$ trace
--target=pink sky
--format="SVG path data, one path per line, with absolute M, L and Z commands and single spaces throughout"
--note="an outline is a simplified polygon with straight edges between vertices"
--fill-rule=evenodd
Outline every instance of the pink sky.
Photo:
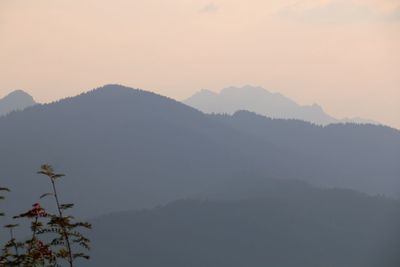
M 203 88 L 218 91 L 223 87 L 249 84 L 262 86 L 271 91 L 278 91 L 303 104 L 319 103 L 331 114 L 337 117 L 362 117 L 376 120 L 400 128 L 400 0 L 341 0 L 309 1 L 221 0 L 208 1 L 198 0 L 112 0 L 1 0 L 0 5 L 0 98 L 15 89 L 23 89 L 30 93 L 41 103 L 76 94 L 107 83 L 118 83 L 157 92 L 180 100 Z

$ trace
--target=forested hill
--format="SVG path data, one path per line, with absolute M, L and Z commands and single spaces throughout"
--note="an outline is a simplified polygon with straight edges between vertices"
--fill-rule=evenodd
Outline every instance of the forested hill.
M 0 174 L 2 185 L 14 190 L 7 199 L 7 208 L 12 211 L 18 211 L 35 202 L 47 187 L 47 182 L 35 174 L 42 162 L 52 164 L 57 170 L 69 174 L 59 186 L 70 197 L 64 201 L 78 203 L 77 212 L 89 216 L 121 210 L 153 206 L 182 198 L 211 193 L 227 184 L 235 183 L 242 189 L 254 179 L 295 179 L 312 182 L 321 186 L 334 186 L 357 189 L 371 193 L 385 193 L 393 196 L 400 191 L 399 167 L 400 149 L 400 132 L 380 126 L 362 125 L 340 125 L 323 128 L 299 121 L 273 121 L 261 116 L 227 116 L 215 117 L 204 114 L 177 101 L 152 93 L 116 85 L 107 85 L 84 94 L 45 105 L 37 105 L 21 112 L 17 112 L 0 118 Z
M 322 127 L 298 120 L 271 119 L 248 111 L 239 111 L 232 115 L 223 115 L 219 114 L 209 115 L 213 119 L 234 129 L 250 135 L 261 142 L 270 142 L 295 157 L 298 161 L 291 163 L 292 166 L 299 165 L 304 167 L 303 171 L 307 173 L 308 181 L 321 185 L 327 185 L 335 187 L 346 187 L 373 194 L 378 193 L 384 193 L 393 196 L 400 196 L 400 131 L 389 127 L 366 124 L 339 123 Z
M 289 182 L 278 186 L 276 182 L 272 190 L 263 197 L 228 201 L 218 200 L 183 200 L 150 210 L 137 212 L 127 212 L 100 217 L 92 221 L 96 226 L 92 234 L 93 243 L 92 262 L 87 266 L 126 266 L 169 267 L 204 266 L 219 267 L 266 266 L 303 267 L 318 266 L 357 267 L 400 267 L 400 202 L 380 197 L 371 197 L 348 190 L 324 190 L 308 187 L 303 184 Z

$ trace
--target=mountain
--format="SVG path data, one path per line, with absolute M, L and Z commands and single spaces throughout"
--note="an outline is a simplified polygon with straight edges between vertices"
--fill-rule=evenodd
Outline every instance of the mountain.
M 153 206 L 201 192 L 214 183 L 226 179 L 235 173 L 249 168 L 260 169 L 261 161 L 249 162 L 251 152 L 260 155 L 265 151 L 276 151 L 274 155 L 265 155 L 265 166 L 272 167 L 283 159 L 283 154 L 269 143 L 259 144 L 248 140 L 247 136 L 211 119 L 206 115 L 174 100 L 151 93 L 116 85 L 109 85 L 78 96 L 50 104 L 34 106 L 28 110 L 0 118 L 0 153 L 2 185 L 11 188 L 14 192 L 7 197 L 7 207 L 11 210 L 19 210 L 36 201 L 38 196 L 48 187 L 48 181 L 35 174 L 39 166 L 44 163 L 52 164 L 57 170 L 69 174 L 60 185 L 65 194 L 70 196 L 69 200 L 79 203 L 78 210 L 88 216 L 120 210 Z M 246 150 L 241 149 L 246 142 Z
M 0 99 L 0 116 L 5 115 L 13 111 L 20 110 L 22 110 L 28 107 L 35 105 L 36 103 L 32 97 L 32 96 L 21 90 L 17 90 L 13 92 L 4 97 L 4 98 Z
M 304 185 L 288 183 L 265 191 L 276 192 L 272 195 L 266 194 L 262 197 L 227 201 L 219 200 L 181 200 L 149 210 L 118 213 L 100 217 L 92 220 L 94 228 L 90 235 L 93 242 L 92 257 L 89 266 L 129 266 L 166 267 L 207 266 L 216 267 L 269 266 L 304 267 L 317 266 L 372 267 L 378 266 L 393 267 L 400 267 L 400 235 L 398 229 L 400 222 L 400 202 L 380 197 L 372 197 L 351 191 L 335 189 L 323 190 Z
M 41 164 L 48 163 L 68 176 L 59 182 L 63 202 L 77 202 L 77 215 L 93 216 L 116 211 L 152 207 L 175 200 L 195 196 L 210 195 L 217 191 L 219 195 L 240 194 L 256 194 L 252 187 L 243 192 L 251 181 L 275 178 L 280 179 L 310 181 L 318 185 L 351 188 L 374 194 L 381 193 L 394 196 L 400 192 L 399 167 L 400 149 L 400 132 L 387 127 L 367 125 L 337 125 L 324 128 L 300 121 L 274 120 L 249 114 L 238 120 L 238 114 L 231 116 L 219 116 L 207 115 L 174 100 L 152 93 L 116 85 L 108 85 L 84 94 L 49 104 L 35 106 L 25 110 L 0 117 L 0 170 L 1 184 L 14 190 L 7 197 L 6 207 L 10 215 L 22 211 L 50 189 L 47 180 L 35 173 Z
M 375 122 L 358 118 L 348 118 L 341 120 L 335 118 L 325 113 L 321 106 L 316 104 L 308 106 L 303 106 L 298 104 L 280 93 L 272 93 L 261 87 L 246 86 L 242 87 L 229 87 L 224 89 L 219 93 L 215 93 L 207 90 L 203 90 L 194 94 L 194 95 L 184 101 L 184 103 L 206 113 L 211 113 L 232 114 L 237 111 L 244 110 L 250 111 L 273 118 L 292 119 L 297 119 L 306 121 L 321 125 L 343 122 L 364 123 L 371 123 L 376 124 Z
M 290 164 L 297 166 L 302 178 L 316 185 L 334 187 L 346 187 L 372 194 L 381 193 L 399 197 L 400 179 L 400 167 L 398 163 L 400 158 L 400 134 L 398 130 L 383 126 L 348 124 L 333 124 L 322 127 L 298 120 L 271 119 L 248 111 L 239 111 L 232 115 L 224 115 L 218 114 L 210 115 L 213 119 L 245 134 L 251 135 L 256 140 L 261 143 L 266 142 L 272 143 L 293 157 L 297 161 Z

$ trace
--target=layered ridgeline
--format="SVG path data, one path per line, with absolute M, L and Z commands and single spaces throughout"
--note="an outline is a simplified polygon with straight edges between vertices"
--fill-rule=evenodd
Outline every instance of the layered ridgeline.
M 381 193 L 394 196 L 400 192 L 399 168 L 400 148 L 400 132 L 386 127 L 367 125 L 337 125 L 324 128 L 299 121 L 274 120 L 248 113 L 240 113 L 233 116 L 217 116 L 207 115 L 174 100 L 148 92 L 115 85 L 109 85 L 81 95 L 50 104 L 40 105 L 0 118 L 0 174 L 2 185 L 12 189 L 13 193 L 7 197 L 7 210 L 20 211 L 29 203 L 34 203 L 47 185 L 46 181 L 34 174 L 41 163 L 51 163 L 58 171 L 68 173 L 68 177 L 59 184 L 71 197 L 62 201 L 79 203 L 77 211 L 88 216 L 135 208 L 149 207 L 186 197 L 212 194 L 219 187 L 218 195 L 235 194 L 226 184 L 234 180 L 238 188 L 245 188 L 252 179 L 262 180 L 269 178 L 311 181 L 321 186 L 333 186 L 351 188 L 374 194 Z
M 337 119 L 324 112 L 321 106 L 316 104 L 308 106 L 302 106 L 285 96 L 279 93 L 272 93 L 260 87 L 246 86 L 242 87 L 229 87 L 224 89 L 219 93 L 215 93 L 207 90 L 203 90 L 194 94 L 183 102 L 206 113 L 217 113 L 234 114 L 236 111 L 245 110 L 253 112 L 273 118 L 292 119 L 297 119 L 306 121 L 321 125 L 325 125 L 333 123 L 344 123 L 348 122 L 364 124 L 368 123 L 377 124 L 373 121 L 356 118 Z
M 94 229 L 91 238 L 93 242 L 92 261 L 88 266 L 135 266 L 158 267 L 205 267 L 281 266 L 290 267 L 329 266 L 352 267 L 400 267 L 400 202 L 380 197 L 371 197 L 348 190 L 322 190 L 313 188 L 304 184 L 290 182 L 284 183 L 270 182 L 265 184 L 257 184 L 258 188 L 265 191 L 264 197 L 228 201 L 218 200 L 183 200 L 150 210 L 137 212 L 125 212 L 101 217 L 93 220 Z
M 299 172 L 299 178 L 307 177 L 306 180 L 320 186 L 341 187 L 350 188 L 372 194 L 380 193 L 400 197 L 400 131 L 387 127 L 368 124 L 363 125 L 351 124 L 331 124 L 324 127 L 319 127 L 303 121 L 274 119 L 269 118 L 246 111 L 239 111 L 232 115 L 210 115 L 213 119 L 243 133 L 250 135 L 261 143 L 270 142 L 288 153 L 297 160 L 289 165 L 296 167 Z
M 9 94 L 3 98 L 0 99 L 0 116 L 5 115 L 13 111 L 22 110 L 28 107 L 35 105 L 36 103 L 32 97 L 32 96 L 21 90 L 16 90 Z

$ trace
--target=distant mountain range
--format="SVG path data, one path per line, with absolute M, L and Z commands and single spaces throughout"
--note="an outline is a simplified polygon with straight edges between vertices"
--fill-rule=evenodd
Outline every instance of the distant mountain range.
M 182 267 L 205 267 L 282 266 L 291 267 L 330 266 L 353 267 L 400 267 L 400 234 L 398 228 L 400 224 L 400 202 L 382 197 L 372 197 L 348 190 L 321 190 L 299 183 L 282 183 L 276 182 L 256 185 L 266 192 L 263 197 L 231 200 L 182 200 L 150 210 L 125 212 L 107 215 L 92 220 L 94 228 L 90 235 L 93 242 L 92 257 L 90 263 L 83 262 L 78 265 L 103 267 L 110 266 Z
M 61 189 L 68 197 L 62 201 L 77 203 L 78 215 L 92 216 L 122 210 L 150 207 L 187 197 L 219 195 L 264 196 L 256 187 L 246 189 L 251 181 L 270 179 L 301 180 L 323 187 L 338 187 L 349 188 L 373 194 L 384 194 L 395 196 L 400 193 L 399 165 L 400 151 L 400 131 L 382 126 L 348 124 L 322 127 L 295 120 L 275 120 L 247 112 L 239 112 L 232 115 L 207 115 L 172 99 L 148 92 L 115 85 L 108 85 L 87 93 L 49 104 L 39 105 L 0 118 L 0 174 L 2 185 L 11 188 L 14 192 L 7 197 L 7 207 L 12 215 L 35 202 L 48 185 L 45 179 L 34 174 L 42 163 L 52 164 L 58 171 L 67 173 L 68 177 L 61 182 Z
M 238 111 L 231 114 L 207 114 L 169 98 L 149 92 L 117 85 L 107 85 L 86 93 L 49 104 L 41 104 L 0 117 L 0 185 L 12 190 L 1 204 L 1 210 L 10 215 L 19 214 L 38 201 L 40 195 L 51 190 L 46 178 L 35 173 L 42 163 L 52 164 L 58 172 L 68 174 L 58 182 L 61 203 L 76 203 L 74 214 L 79 217 L 92 217 L 93 229 L 88 234 L 92 241 L 91 262 L 77 262 L 77 266 L 216 267 L 268 266 L 302 267 L 319 266 L 360 267 L 400 267 L 399 247 L 400 201 L 394 197 L 400 196 L 400 131 L 380 125 L 334 124 L 319 126 L 302 120 L 269 118 L 249 111 Z M 40 199 L 42 207 L 50 207 L 47 199 Z M 24 231 L 16 234 L 24 237 Z
M 28 107 L 32 106 L 36 104 L 32 96 L 21 90 L 16 90 L 4 97 L 4 98 L 0 99 L 0 116 L 5 115 L 13 111 L 22 110 Z
M 365 124 L 378 124 L 374 121 L 357 118 L 353 118 L 337 119 L 324 112 L 321 106 L 316 104 L 308 106 L 302 106 L 285 96 L 279 93 L 272 93 L 261 87 L 245 86 L 243 87 L 230 87 L 223 89 L 219 94 L 208 90 L 203 90 L 194 94 L 194 95 L 183 101 L 186 104 L 206 113 L 220 113 L 233 114 L 237 111 L 244 110 L 250 111 L 262 115 L 273 118 L 290 119 L 297 119 L 302 120 L 320 125 L 326 125 L 334 123 L 348 123 L 346 122 Z

